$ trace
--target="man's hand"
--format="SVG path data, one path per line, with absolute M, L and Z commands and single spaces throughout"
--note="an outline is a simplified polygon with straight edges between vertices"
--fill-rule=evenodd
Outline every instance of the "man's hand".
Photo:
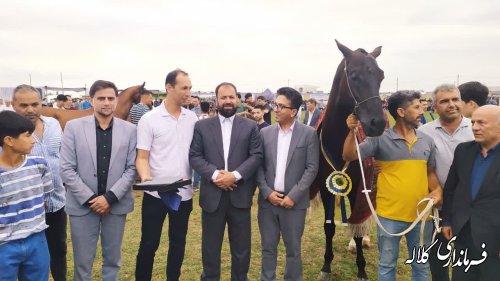
M 428 193 L 430 194 L 426 197 L 434 199 L 434 206 L 439 206 L 442 204 L 443 198 L 443 192 L 441 187 L 438 187 L 430 193 Z
M 453 236 L 452 228 L 448 226 L 443 226 L 441 230 L 442 233 L 445 238 L 445 239 L 450 240 Z
M 152 177 L 150 176 L 142 178 L 141 179 L 141 183 L 149 181 L 152 181 Z
M 277 206 L 281 205 L 281 204 L 283 200 L 284 195 L 278 192 L 274 191 L 267 197 L 267 199 L 272 205 Z
M 347 126 L 350 129 L 348 130 L 353 130 L 359 127 L 360 125 L 360 123 L 356 116 L 354 114 L 350 114 L 346 120 Z
M 374 171 L 375 174 L 379 174 L 382 170 L 382 168 L 380 164 L 373 158 L 372 161 L 372 163 Z
M 285 208 L 290 209 L 295 205 L 295 202 L 289 197 L 287 196 L 286 195 L 280 205 Z
M 106 215 L 110 212 L 111 208 L 111 207 L 108 202 L 103 195 L 101 195 L 89 201 L 91 210 L 92 210 L 98 214 L 101 215 Z
M 214 182 L 218 187 L 226 191 L 230 190 L 231 192 L 235 186 L 236 188 L 236 177 L 230 172 L 222 170 L 223 171 L 219 171 L 219 174 L 217 178 Z

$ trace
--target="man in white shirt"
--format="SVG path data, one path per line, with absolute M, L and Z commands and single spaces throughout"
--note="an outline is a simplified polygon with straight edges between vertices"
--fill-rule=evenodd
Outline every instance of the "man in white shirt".
M 310 98 L 307 102 L 306 104 L 307 106 L 307 110 L 304 117 L 304 124 L 309 125 L 307 126 L 315 127 L 316 124 L 320 114 L 320 110 L 317 107 L 317 102 L 314 98 Z
M 165 83 L 168 98 L 159 106 L 148 112 L 140 119 L 137 129 L 137 156 L 136 163 L 137 171 L 142 182 L 154 179 L 158 177 L 167 177 L 181 179 L 190 179 L 192 171 L 188 159 L 190 145 L 193 135 L 194 126 L 198 119 L 195 113 L 182 107 L 189 98 L 192 86 L 187 73 L 178 69 L 168 73 Z M 193 193 L 192 185 L 179 189 L 178 195 L 183 199 L 176 207 L 169 204 L 168 198 L 162 195 L 163 200 L 157 192 L 145 192 L 142 205 L 142 234 L 137 259 L 135 276 L 137 280 L 151 280 L 155 253 L 159 246 L 163 223 L 168 213 L 169 219 L 169 247 L 167 261 L 166 280 L 179 280 L 184 256 L 189 217 L 193 207 L 192 197 Z
M 68 97 L 62 94 L 57 95 L 57 96 L 53 105 L 53 108 L 65 110 L 64 104 L 68 101 Z
M 304 229 L 306 211 L 309 205 L 309 189 L 318 171 L 319 163 L 319 141 L 314 128 L 301 123 L 295 119 L 302 100 L 300 93 L 291 88 L 286 87 L 278 89 L 275 107 L 276 119 L 277 123 L 261 130 L 264 147 L 264 164 L 258 169 L 257 180 L 259 188 L 259 209 L 258 218 L 262 247 L 262 263 L 261 280 L 266 281 L 276 280 L 277 249 L 280 238 L 282 235 L 286 251 L 286 262 L 284 280 L 302 280 L 301 240 Z
M 457 145 L 463 142 L 474 140 L 474 136 L 472 130 L 471 120 L 461 115 L 461 109 L 463 104 L 461 99 L 459 89 L 453 85 L 449 84 L 444 84 L 439 86 L 434 90 L 432 98 L 433 102 L 433 108 L 440 118 L 420 126 L 419 130 L 427 134 L 433 139 L 436 146 L 436 172 L 441 186 L 444 187 Z M 431 249 L 429 259 L 431 272 L 433 280 L 449 280 L 449 268 L 443 265 L 448 261 L 440 261 L 437 257 L 437 245 Z M 443 237 L 442 233 L 438 233 L 436 238 L 446 246 L 447 240 Z M 446 250 L 440 254 L 445 254 Z

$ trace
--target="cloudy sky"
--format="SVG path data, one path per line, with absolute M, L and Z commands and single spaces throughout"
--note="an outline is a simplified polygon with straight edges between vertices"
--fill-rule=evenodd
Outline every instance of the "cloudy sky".
M 202 0 L 82 1 L 24 1 L 0 0 L 0 86 L 15 86 L 21 83 L 29 83 L 30 73 L 33 86 L 60 86 L 60 72 L 66 87 L 88 87 L 97 79 L 113 80 L 121 89 L 145 81 L 148 89 L 163 89 L 165 73 L 176 68 L 182 68 L 190 74 L 194 91 L 211 91 L 221 81 L 234 82 L 239 90 L 257 92 L 268 87 L 275 91 L 280 86 L 309 84 L 318 86 L 320 90 L 329 91 L 335 70 L 342 57 L 334 43 L 335 38 L 352 49 L 361 47 L 369 51 L 381 45 L 382 53 L 378 61 L 386 76 L 381 91 L 394 91 L 399 81 L 399 89 L 416 89 L 431 90 L 439 84 L 478 80 L 489 86 L 500 86 L 500 1 L 412 1 L 390 0 L 365 1 L 311 0 Z

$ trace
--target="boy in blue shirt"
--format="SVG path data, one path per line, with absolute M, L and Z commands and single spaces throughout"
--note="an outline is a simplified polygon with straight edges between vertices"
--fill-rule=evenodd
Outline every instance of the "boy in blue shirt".
M 34 126 L 30 120 L 10 111 L 2 111 L 0 115 L 0 145 L 3 149 L 0 153 L 0 280 L 48 280 L 49 266 L 50 257 L 44 231 L 47 227 L 45 220 L 45 206 L 44 195 L 52 190 L 51 177 L 46 161 L 40 157 L 32 157 L 28 156 L 35 142 L 31 135 L 34 130 Z

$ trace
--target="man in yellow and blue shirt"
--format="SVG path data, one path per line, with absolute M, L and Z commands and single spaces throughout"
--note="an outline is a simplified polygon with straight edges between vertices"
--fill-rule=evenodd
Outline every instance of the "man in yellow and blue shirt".
M 419 101 L 420 93 L 412 91 L 399 91 L 390 96 L 388 100 L 388 110 L 396 121 L 395 126 L 385 131 L 381 136 L 368 138 L 360 145 L 360 153 L 362 160 L 373 156 L 382 169 L 378 176 L 376 201 L 377 209 L 377 214 L 384 228 L 391 233 L 398 233 L 410 226 L 417 216 L 417 203 L 425 197 L 433 197 L 436 205 L 442 201 L 442 191 L 435 173 L 435 157 L 436 149 L 433 139 L 417 130 L 423 110 Z M 379 280 L 396 280 L 396 265 L 399 252 L 400 237 L 388 235 L 378 226 L 377 235 L 379 254 Z M 344 144 L 343 158 L 347 161 L 353 161 L 358 159 L 354 139 L 353 130 L 358 127 L 359 122 L 355 116 L 351 115 L 346 122 L 351 131 L 347 137 Z M 428 264 L 412 263 L 412 280 L 428 280 L 429 270 Z M 418 246 L 420 238 L 420 223 L 406 235 L 408 251 Z M 424 244 L 430 245 L 432 227 L 429 221 L 424 234 Z

